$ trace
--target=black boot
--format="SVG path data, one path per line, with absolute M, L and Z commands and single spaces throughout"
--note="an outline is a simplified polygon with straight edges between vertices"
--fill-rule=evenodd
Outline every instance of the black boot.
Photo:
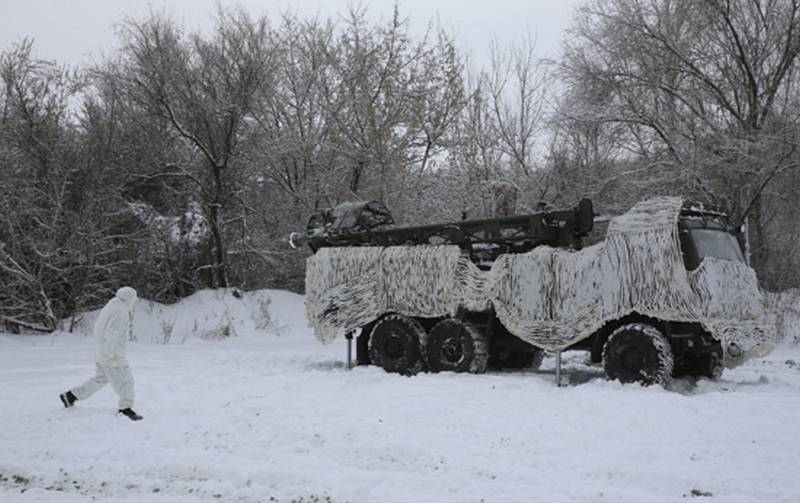
M 124 409 L 120 409 L 119 408 L 118 413 L 124 415 L 133 421 L 137 421 L 143 419 L 143 416 L 142 416 L 138 414 L 130 408 L 126 408 Z
M 73 406 L 78 399 L 70 390 L 65 393 L 60 394 L 60 399 L 64 406 L 64 407 L 69 408 Z

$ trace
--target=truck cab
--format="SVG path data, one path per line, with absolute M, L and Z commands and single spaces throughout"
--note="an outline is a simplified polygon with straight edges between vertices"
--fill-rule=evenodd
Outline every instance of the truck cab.
M 738 240 L 731 232 L 725 220 L 725 215 L 713 212 L 704 212 L 700 210 L 693 209 L 680 212 L 679 225 L 680 241 L 685 264 L 688 271 L 696 270 L 704 259 L 709 257 L 741 263 L 745 263 L 745 258 Z

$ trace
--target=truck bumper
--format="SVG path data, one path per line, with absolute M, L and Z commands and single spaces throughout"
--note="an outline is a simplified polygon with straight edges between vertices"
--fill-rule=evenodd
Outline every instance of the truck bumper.
M 753 358 L 760 358 L 765 356 L 774 349 L 776 342 L 775 331 L 760 323 L 748 322 L 740 322 L 736 323 L 724 323 L 714 324 L 709 330 L 714 338 L 720 340 L 723 351 L 723 363 L 726 368 L 734 368 Z

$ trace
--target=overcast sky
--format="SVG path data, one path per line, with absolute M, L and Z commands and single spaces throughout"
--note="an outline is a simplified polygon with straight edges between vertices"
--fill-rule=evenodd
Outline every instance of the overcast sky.
M 109 53 L 115 46 L 114 24 L 127 15 L 139 18 L 146 16 L 150 10 L 167 12 L 191 30 L 208 28 L 212 23 L 211 15 L 216 11 L 216 0 L 0 0 L 0 52 L 26 36 L 34 38 L 38 57 L 75 65 L 98 59 L 102 53 Z M 401 14 L 410 19 L 412 34 L 424 33 L 429 21 L 437 19 L 456 36 L 459 46 L 471 52 L 477 62 L 484 63 L 489 42 L 494 39 L 504 45 L 529 33 L 535 36 L 540 56 L 553 57 L 558 55 L 564 30 L 569 24 L 572 11 L 583 0 L 399 0 Z M 329 17 L 345 11 L 351 2 L 343 0 L 238 0 L 220 2 L 224 5 L 240 5 L 253 14 L 265 14 L 274 19 L 288 9 L 299 15 Z M 371 19 L 387 19 L 391 12 L 394 0 L 373 0 L 361 3 L 367 5 Z

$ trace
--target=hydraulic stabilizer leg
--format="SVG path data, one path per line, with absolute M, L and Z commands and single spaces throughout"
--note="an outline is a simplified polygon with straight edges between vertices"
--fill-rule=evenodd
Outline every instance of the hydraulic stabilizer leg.
M 561 387 L 561 351 L 556 352 L 556 381 L 557 387 Z
M 352 363 L 352 346 L 353 332 L 349 332 L 346 334 L 347 344 L 347 370 L 351 370 L 353 366 Z

